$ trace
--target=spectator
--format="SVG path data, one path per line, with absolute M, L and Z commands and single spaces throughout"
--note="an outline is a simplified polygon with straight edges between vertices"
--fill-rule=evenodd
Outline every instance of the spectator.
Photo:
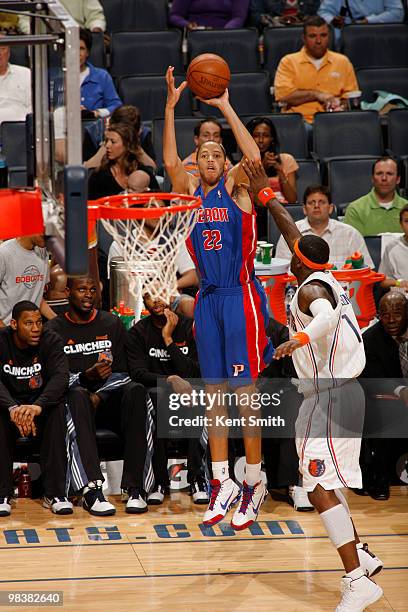
M 102 5 L 98 0 L 61 0 L 61 2 L 66 9 L 82 28 L 84 28 L 93 32 L 104 32 L 106 29 L 106 21 Z
M 67 277 L 64 271 L 59 264 L 54 264 L 50 269 L 50 281 L 45 292 L 44 297 L 48 305 L 56 314 L 56 315 L 63 314 L 69 309 L 69 303 L 67 297 L 67 291 L 66 287 L 67 283 Z
M 169 20 L 171 26 L 193 30 L 199 28 L 230 29 L 243 27 L 247 16 L 249 4 L 249 0 L 173 0 L 170 11 Z
M 217 119 L 212 117 L 201 120 L 194 128 L 194 141 L 196 148 L 191 154 L 184 159 L 182 163 L 187 171 L 194 176 L 198 177 L 197 151 L 204 142 L 213 141 L 222 144 L 221 125 Z M 226 168 L 228 172 L 232 167 L 232 162 L 226 157 Z
M 303 198 L 303 210 L 306 218 L 295 222 L 302 235 L 316 235 L 324 239 L 330 245 L 330 263 L 335 264 L 338 268 L 342 267 L 348 257 L 357 250 L 363 254 L 365 264 L 374 269 L 373 262 L 363 238 L 357 230 L 337 220 L 329 218 L 334 208 L 328 188 L 322 185 L 312 185 L 306 188 Z M 276 256 L 285 259 L 291 259 L 291 253 L 282 235 L 277 242 Z
M 264 117 L 258 117 L 249 121 L 246 127 L 254 139 L 260 151 L 263 165 L 271 187 L 281 202 L 294 204 L 297 200 L 296 173 L 299 167 L 296 161 L 292 155 L 280 152 L 280 147 L 278 135 L 272 120 Z
M 70 386 L 74 388 L 79 386 L 87 390 L 95 411 L 95 425 L 118 432 L 124 442 L 124 464 L 121 487 L 130 494 L 126 509 L 127 514 L 138 512 L 138 495 L 135 490 L 138 485 L 138 476 L 135 452 L 135 442 L 138 428 L 137 413 L 146 401 L 146 394 L 144 388 L 131 382 L 127 373 L 127 364 L 125 351 L 126 337 L 125 329 L 120 319 L 107 312 L 95 310 L 96 288 L 93 278 L 82 277 L 68 280 L 68 297 L 70 306 L 68 312 L 58 317 L 48 324 L 49 328 L 58 333 L 63 340 L 64 352 L 68 355 L 70 375 Z M 84 507 L 92 514 L 100 514 L 109 515 L 114 513 L 114 507 L 104 499 L 102 491 L 102 478 L 98 478 L 84 489 Z M 88 448 L 80 448 L 81 456 Z
M 44 478 L 44 506 L 51 509 L 55 514 L 72 514 L 74 508 L 65 496 L 67 468 L 65 404 L 63 400 L 64 394 L 68 388 L 68 362 L 62 350 L 61 342 L 56 334 L 50 331 L 43 331 L 41 315 L 36 304 L 29 301 L 20 301 L 14 305 L 10 326 L 0 331 L 0 358 L 3 365 L 0 371 L 0 517 L 8 516 L 11 511 L 10 501 L 13 496 L 13 448 L 18 435 L 26 437 L 37 436 L 42 438 L 40 449 L 41 464 Z
M 148 293 L 143 296 L 144 303 L 151 316 L 142 319 L 129 331 L 127 348 L 130 374 L 133 381 L 143 384 L 148 389 L 156 408 L 156 415 L 166 401 L 167 391 L 157 387 L 159 380 L 166 381 L 169 392 L 188 393 L 193 389 L 185 378 L 200 378 L 200 373 L 193 333 L 193 320 L 175 314 L 161 298 L 153 299 Z M 161 436 L 155 436 L 154 443 L 153 466 L 155 487 L 147 497 L 147 504 L 161 504 L 169 487 L 169 479 L 167 469 L 167 455 L 166 440 Z M 188 439 L 188 479 L 190 490 L 194 503 L 205 504 L 209 502 L 204 474 L 201 468 L 202 461 L 199 439 Z M 135 441 L 135 447 L 139 449 L 140 459 L 140 481 L 143 470 L 144 460 L 147 449 L 144 424 L 140 424 L 138 437 Z M 163 424 L 166 414 L 161 414 Z
M 48 253 L 45 247 L 45 239 L 43 235 L 31 235 L 5 241 L 0 246 L 0 327 L 9 324 L 14 304 L 23 300 L 28 300 L 35 303 L 44 317 L 50 319 L 56 316 L 43 298 L 44 289 L 49 280 L 49 272 Z
M 345 25 L 352 23 L 363 24 L 368 24 L 395 23 L 402 22 L 404 18 L 404 12 L 401 0 L 322 0 L 318 13 L 327 23 L 339 30 Z
M 320 3 L 319 0 L 251 0 L 250 9 L 250 22 L 257 27 L 272 26 L 293 25 L 300 23 L 308 16 L 316 15 Z
M 122 105 L 115 109 L 112 114 L 109 121 L 110 126 L 114 125 L 118 123 L 127 124 L 134 130 L 136 141 L 136 148 L 138 155 L 138 161 L 143 165 L 150 166 L 156 171 L 155 155 L 150 134 L 145 134 L 145 138 L 143 142 L 141 140 L 141 118 L 139 109 L 131 105 Z M 104 144 L 102 144 L 94 156 L 84 163 L 85 167 L 90 168 L 99 168 L 106 151 Z
M 0 48 L 0 124 L 4 121 L 25 121 L 26 115 L 32 112 L 31 93 L 31 74 L 29 68 L 9 63 L 10 55 L 10 47 L 1 45 Z M 1 38 L 6 35 L 0 33 Z
M 80 31 L 80 72 L 81 94 L 81 107 L 83 118 L 106 117 L 110 115 L 118 107 L 123 105 L 117 93 L 111 77 L 107 71 L 103 69 L 94 67 L 88 60 L 92 45 L 92 37 L 89 31 L 82 29 Z
M 285 487 L 288 501 L 297 511 L 313 511 L 314 507 L 310 503 L 306 491 L 299 484 L 299 462 L 294 437 L 276 438 L 271 438 L 268 430 L 262 440 L 265 469 L 268 483 L 268 490 Z M 279 361 L 273 360 L 260 375 L 258 382 L 260 392 L 273 393 L 275 388 L 276 379 L 297 378 L 291 357 L 286 357 Z M 271 318 L 266 333 L 271 339 L 274 346 L 278 346 L 289 339 L 289 332 L 288 327 Z M 299 408 L 301 402 L 299 394 L 292 385 L 288 390 L 285 384 L 285 406 L 290 404 Z M 289 393 L 291 393 L 291 398 L 289 401 Z M 283 381 L 278 381 L 281 386 Z
M 134 192 L 141 192 L 151 187 L 155 191 L 159 190 L 152 168 L 139 163 L 136 137 L 133 129 L 127 124 L 117 124 L 107 129 L 105 136 L 105 144 L 106 152 L 103 158 L 99 169 L 92 174 L 89 179 L 89 199 L 95 199 L 105 196 L 119 194 L 130 186 Z
M 279 63 L 275 78 L 274 91 L 276 100 L 284 105 L 284 112 L 298 112 L 302 114 L 306 122 L 312 123 L 316 112 L 331 110 L 335 111 L 342 110 L 341 99 L 348 92 L 358 90 L 358 85 L 352 64 L 344 55 L 328 50 L 329 38 L 329 27 L 321 17 L 315 16 L 306 19 L 303 26 L 303 37 L 304 45 L 299 52 L 284 56 Z
M 400 228 L 399 219 L 400 210 L 408 204 L 408 200 L 399 196 L 396 189 L 400 182 L 398 163 L 390 157 L 382 157 L 373 164 L 372 171 L 372 179 L 373 187 L 369 193 L 350 203 L 347 207 L 344 222 L 354 227 L 364 236 L 375 235 L 386 232 L 399 232 Z
M 379 306 L 379 322 L 366 330 L 363 335 L 363 339 L 366 356 L 366 365 L 361 375 L 363 378 L 370 379 L 367 383 L 367 388 L 371 394 L 396 394 L 408 407 L 408 387 L 400 385 L 399 379 L 408 378 L 408 302 L 403 294 L 395 292 L 390 292 L 381 298 Z M 361 455 L 364 487 L 374 499 L 385 500 L 389 498 L 388 454 L 389 448 L 389 440 L 384 439 L 365 439 L 363 451 Z
M 404 289 L 408 292 L 408 203 L 400 211 L 400 224 L 404 234 L 387 246 L 382 257 L 379 268 L 379 272 L 386 275 L 386 279 L 380 285 L 385 289 L 392 287 L 400 287 Z

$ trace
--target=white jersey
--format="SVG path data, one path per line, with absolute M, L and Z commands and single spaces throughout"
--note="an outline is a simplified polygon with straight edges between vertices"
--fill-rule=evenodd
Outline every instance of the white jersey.
M 304 285 L 317 280 L 321 281 L 331 288 L 336 302 L 336 307 L 333 311 L 333 324 L 332 331 L 318 340 L 310 343 L 294 351 L 292 358 L 299 378 L 312 380 L 323 379 L 348 379 L 357 377 L 363 370 L 366 362 L 364 348 L 361 333 L 349 297 L 340 284 L 329 271 L 319 271 L 311 274 L 300 286 L 293 297 L 290 308 L 291 315 L 289 324 L 290 338 L 296 332 L 302 332 L 307 325 L 312 321 L 313 317 L 305 314 L 299 309 L 298 302 L 299 291 Z

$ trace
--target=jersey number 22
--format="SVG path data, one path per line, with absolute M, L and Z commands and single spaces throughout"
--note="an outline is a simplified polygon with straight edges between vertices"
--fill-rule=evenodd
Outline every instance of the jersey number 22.
M 222 248 L 221 237 L 221 232 L 218 230 L 202 230 L 202 234 L 204 238 L 204 242 L 203 246 L 205 250 L 210 251 L 208 250 L 213 250 L 217 251 Z

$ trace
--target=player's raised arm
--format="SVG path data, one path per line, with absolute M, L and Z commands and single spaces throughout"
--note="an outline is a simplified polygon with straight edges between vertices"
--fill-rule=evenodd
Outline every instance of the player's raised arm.
M 167 99 L 165 109 L 165 116 L 163 140 L 163 158 L 166 171 L 169 176 L 172 183 L 173 190 L 180 193 L 189 193 L 189 175 L 185 169 L 177 153 L 177 145 L 175 132 L 174 111 L 175 107 L 179 100 L 181 94 L 187 85 L 186 80 L 176 89 L 173 73 L 174 67 L 169 67 L 166 73 L 167 91 Z
M 217 98 L 207 99 L 197 98 L 202 102 L 219 109 L 222 113 L 230 126 L 239 147 L 245 157 L 252 161 L 257 161 L 261 159 L 259 149 L 251 135 L 241 121 L 229 102 L 229 98 L 228 89 L 226 89 L 222 95 Z
M 294 243 L 297 239 L 301 238 L 301 234 L 289 212 L 283 207 L 275 197 L 273 192 L 270 188 L 264 168 L 260 161 L 255 163 L 245 157 L 241 162 L 242 167 L 249 179 L 250 183 L 250 189 L 253 195 L 255 202 L 267 207 L 289 247 L 292 253 L 294 249 Z M 261 193 L 261 198 L 258 197 Z

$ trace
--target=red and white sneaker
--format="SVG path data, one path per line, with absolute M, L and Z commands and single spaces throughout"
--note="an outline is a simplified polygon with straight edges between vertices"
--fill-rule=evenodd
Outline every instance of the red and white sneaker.
M 238 486 L 231 478 L 228 478 L 223 481 L 215 480 L 210 480 L 210 501 L 207 509 L 204 515 L 203 522 L 204 525 L 209 526 L 216 524 L 222 520 L 232 505 L 238 501 L 240 494 L 240 490 Z
M 236 530 L 242 530 L 248 527 L 256 521 L 261 504 L 264 502 L 268 494 L 264 483 L 261 481 L 252 486 L 248 485 L 244 480 L 240 503 L 238 507 L 235 511 L 230 525 Z

